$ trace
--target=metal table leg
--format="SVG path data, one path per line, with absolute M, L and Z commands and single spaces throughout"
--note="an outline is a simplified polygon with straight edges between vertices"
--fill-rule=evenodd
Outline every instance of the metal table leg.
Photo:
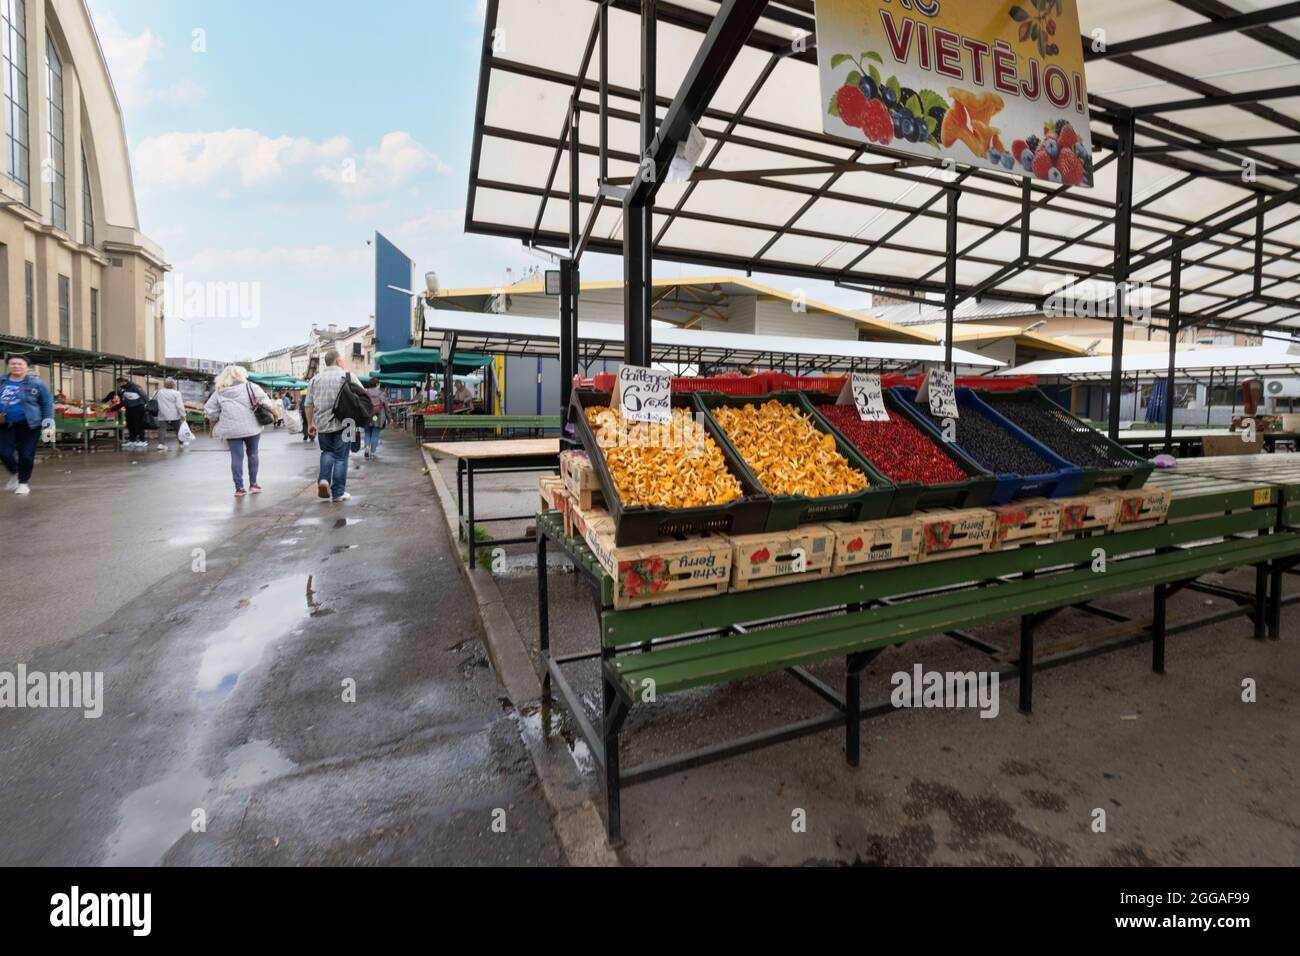
M 1166 626 L 1167 616 L 1167 585 L 1159 584 L 1154 589 L 1154 597 L 1152 631 L 1152 670 L 1158 674 L 1164 674 Z
M 549 654 L 549 601 L 546 534 L 539 529 L 537 536 L 537 559 L 539 648 L 542 660 L 542 697 L 544 706 L 549 706 L 551 699 L 551 680 L 549 667 L 545 666 Z
M 621 843 L 621 812 L 620 795 L 619 734 L 628 709 L 608 675 L 602 669 L 602 727 L 605 779 L 607 840 L 611 846 Z
M 469 550 L 469 567 L 471 571 L 475 566 L 475 552 L 476 540 L 474 518 L 474 491 L 473 460 L 466 461 L 466 480 L 468 497 L 467 502 L 467 542 Z
M 1253 637 L 1257 640 L 1263 640 L 1267 638 L 1268 614 L 1268 562 L 1254 566 L 1256 574 L 1253 617 L 1254 629 Z
M 1027 715 L 1032 712 L 1032 688 L 1035 616 L 1025 615 L 1020 618 L 1019 697 L 1019 710 Z
M 464 493 L 463 480 L 465 463 L 463 459 L 457 458 L 457 495 L 458 525 L 457 530 L 458 538 L 463 540 L 465 535 L 464 518 Z

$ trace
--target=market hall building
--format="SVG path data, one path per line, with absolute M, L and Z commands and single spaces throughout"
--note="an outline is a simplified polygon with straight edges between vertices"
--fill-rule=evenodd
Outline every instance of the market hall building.
M 167 266 L 161 248 L 140 231 L 121 108 L 85 0 L 0 0 L 0 53 L 3 59 L 3 160 L 0 175 L 0 334 L 162 363 L 165 357 L 162 282 Z

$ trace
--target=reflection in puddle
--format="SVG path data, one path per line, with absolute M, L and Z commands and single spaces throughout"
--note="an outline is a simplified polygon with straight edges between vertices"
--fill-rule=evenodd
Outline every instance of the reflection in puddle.
M 334 521 L 333 528 L 336 529 L 360 523 L 363 519 L 359 518 L 339 518 Z
M 282 754 L 267 741 L 254 740 L 240 746 L 226 756 L 226 772 L 221 781 L 222 790 L 233 790 L 253 786 L 295 770 L 297 765 Z
M 219 691 L 223 697 L 236 685 L 240 676 L 259 662 L 266 646 L 291 631 L 305 620 L 312 605 L 311 577 L 295 575 L 271 583 L 248 600 L 247 606 L 239 609 L 226 627 L 211 637 L 200 663 L 197 680 L 197 689 L 201 694 Z M 308 603 L 301 602 L 305 587 Z
M 105 864 L 111 866 L 137 866 L 154 865 L 169 848 L 189 829 L 195 809 L 200 807 L 209 787 L 209 780 L 191 767 L 163 778 L 134 792 L 122 802 L 118 826 L 109 841 Z

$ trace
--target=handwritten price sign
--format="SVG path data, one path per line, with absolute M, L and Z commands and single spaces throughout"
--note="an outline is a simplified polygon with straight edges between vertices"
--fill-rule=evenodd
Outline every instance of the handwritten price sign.
M 846 385 L 846 394 L 842 394 L 840 402 L 847 405 L 851 399 L 862 421 L 889 421 L 889 414 L 884 404 L 880 376 L 863 373 L 852 373 Z
M 955 393 L 955 375 L 951 370 L 941 369 L 931 369 L 927 374 L 917 398 L 918 403 L 923 405 L 927 401 L 932 414 L 942 418 L 959 418 L 959 411 Z
M 668 371 L 624 365 L 619 370 L 616 398 L 618 406 L 627 420 L 666 424 L 671 423 L 671 391 L 672 375 Z

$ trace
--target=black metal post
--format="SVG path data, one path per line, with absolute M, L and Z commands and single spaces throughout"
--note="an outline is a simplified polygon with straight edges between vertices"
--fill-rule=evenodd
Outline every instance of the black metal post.
M 1108 433 L 1111 440 L 1117 440 L 1121 413 L 1122 369 L 1127 287 L 1130 265 L 1135 122 L 1131 114 L 1118 119 L 1114 124 L 1117 140 L 1118 165 L 1116 183 L 1114 257 L 1113 273 L 1116 313 L 1113 318 L 1112 355 Z
M 1174 413 L 1174 397 L 1176 366 L 1176 352 L 1180 318 L 1182 255 L 1181 251 L 1175 254 L 1171 272 L 1171 285 L 1169 303 L 1170 316 L 1168 322 L 1168 334 L 1169 338 L 1165 422 L 1165 443 L 1164 450 L 1166 454 L 1172 454 L 1172 436 Z
M 608 93 L 609 89 L 608 78 L 609 71 L 608 62 L 609 45 L 608 40 L 609 31 L 608 4 L 602 3 L 598 12 L 599 28 L 599 182 L 603 187 L 608 178 Z
M 1167 584 L 1157 584 L 1154 590 L 1153 620 L 1152 627 L 1152 670 L 1159 675 L 1164 673 L 1166 627 L 1167 617 Z
M 640 153 L 643 158 L 652 155 L 657 128 L 657 0 L 642 0 L 641 43 L 641 90 Z M 640 303 L 643 364 L 649 366 L 651 359 L 653 248 L 653 198 L 641 206 L 639 223 L 625 222 L 625 228 L 640 228 L 641 235 L 642 274 L 640 292 Z
M 537 532 L 537 563 L 539 647 L 542 667 L 542 700 L 544 706 L 548 706 L 551 699 L 551 677 L 547 662 L 550 652 L 549 629 L 549 601 L 546 534 L 540 527 Z M 544 730 L 548 721 L 543 717 Z
M 961 191 L 954 185 L 949 187 L 947 194 L 945 304 L 945 368 L 951 372 L 953 365 L 952 358 L 953 346 L 954 315 L 956 300 L 958 203 Z
M 1033 615 L 1023 615 L 1020 619 L 1019 686 L 1019 710 L 1027 715 L 1032 712 L 1032 689 L 1035 619 Z
M 1267 638 L 1269 612 L 1268 601 L 1268 575 L 1269 567 L 1267 562 L 1255 566 L 1256 574 L 1253 615 L 1254 631 L 1253 635 L 1256 640 L 1263 640 Z
M 471 571 L 475 568 L 476 558 L 475 511 L 474 506 L 474 459 L 470 458 L 466 460 L 467 510 L 467 527 L 466 538 L 469 551 L 468 558 L 468 565 Z
M 443 385 L 444 391 L 443 410 L 445 414 L 454 414 L 454 360 L 457 337 L 456 332 L 448 332 L 444 338 L 441 356 L 443 368 Z

